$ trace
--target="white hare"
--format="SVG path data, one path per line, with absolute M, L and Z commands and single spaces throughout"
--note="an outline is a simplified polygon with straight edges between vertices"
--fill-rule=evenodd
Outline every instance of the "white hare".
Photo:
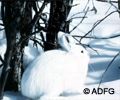
M 84 84 L 87 73 L 88 66 L 89 60 L 89 56 L 87 52 L 82 46 L 76 45 L 72 36 L 67 34 L 63 34 L 59 36 L 59 40 L 58 43 L 60 44 L 61 48 L 62 49 L 57 50 L 53 50 L 47 51 L 43 53 L 34 60 L 25 71 L 22 78 L 21 85 L 21 90 L 23 95 L 34 100 L 44 100 L 41 98 L 48 97 L 54 97 L 59 96 L 64 92 L 80 92 L 82 89 L 82 85 Z M 59 32 L 60 35 L 63 32 Z

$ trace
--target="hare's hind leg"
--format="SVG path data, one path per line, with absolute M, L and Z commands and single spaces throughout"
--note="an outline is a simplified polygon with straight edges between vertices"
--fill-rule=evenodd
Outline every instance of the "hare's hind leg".
M 56 98 L 61 98 L 60 97 L 60 96 L 63 92 L 63 89 L 59 87 L 56 87 L 52 88 L 41 96 L 38 100 L 56 100 Z M 57 100 L 58 100 L 59 99 L 57 99 Z
M 61 92 L 57 92 L 55 93 L 45 94 L 38 99 L 36 100 L 59 100 Z

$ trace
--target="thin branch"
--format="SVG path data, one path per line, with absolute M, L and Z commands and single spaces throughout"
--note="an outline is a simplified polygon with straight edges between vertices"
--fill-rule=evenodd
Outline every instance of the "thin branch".
M 4 61 L 1 55 L 0 56 L 0 60 L 2 63 L 1 65 L 0 63 L 0 68 L 3 66 L 4 62 Z
M 42 5 L 40 9 L 39 8 L 39 12 L 35 15 L 28 28 L 26 31 L 30 30 L 28 29 L 33 29 L 34 25 L 35 26 L 39 19 L 42 13 L 42 12 L 44 9 L 47 3 L 46 0 L 45 0 Z
M 4 27 L 4 24 L 2 23 L 0 23 L 0 26 Z M 4 30 L 4 28 L 0 28 L 0 31 Z
M 38 2 L 44 1 L 46 0 L 25 0 L 23 1 L 30 2 L 36 2 L 34 1 Z M 12 2 L 12 0 L 6 1 L 8 0 L 0 0 L 0 2 Z
M 85 3 L 85 8 L 82 10 L 85 11 L 90 1 L 91 0 L 88 0 L 86 4 Z
M 111 15 L 116 12 L 118 11 L 114 11 L 110 13 L 100 20 L 99 20 L 93 25 L 92 29 L 88 31 L 85 35 L 81 37 L 80 41 L 84 38 L 91 32 L 102 22 Z
M 112 6 L 110 6 L 105 13 L 106 14 L 109 12 Z
M 115 38 L 120 37 L 120 32 L 119 34 L 107 37 L 96 37 L 88 36 L 84 37 L 85 38 L 96 39 L 111 39 Z M 82 38 L 84 38 L 83 37 L 84 36 L 74 35 L 73 36 L 73 37 L 77 37 Z
M 3 65 L 4 64 L 0 64 L 0 69 Z
M 81 43 L 79 43 L 81 42 L 77 39 L 72 35 L 72 36 L 78 43 L 75 44 L 77 45 L 81 45 L 85 47 L 87 47 L 94 51 L 95 52 L 97 52 L 95 53 L 99 55 L 98 51 L 93 48 L 89 45 L 88 45 Z
M 101 2 L 113 3 L 118 3 L 118 1 L 113 1 L 109 0 L 111 1 L 105 0 L 95 0 Z
M 100 55 L 98 51 L 89 45 L 88 44 L 88 48 L 89 48 L 95 52 L 96 52 L 97 55 Z
M 29 39 L 37 43 L 43 48 L 45 47 L 41 44 L 43 43 L 40 43 L 37 39 L 31 38 Z
M 3 28 L 1 29 L 0 27 L 0 31 L 3 31 L 5 29 Z
M 46 0 L 44 1 L 40 9 L 39 9 L 39 12 L 34 17 L 28 26 L 28 28 L 26 30 L 26 32 L 29 31 L 29 29 L 33 29 L 33 27 L 35 26 L 39 19 L 42 13 L 42 12 L 44 9 L 47 3 Z M 19 45 L 21 45 L 21 43 L 22 43 L 28 39 L 33 35 L 41 31 L 40 30 L 39 31 L 36 31 L 32 33 L 28 37 L 25 37 L 24 39 L 21 40 L 21 41 L 19 41 L 19 43 L 17 45 L 19 47 Z M 42 28 L 42 27 L 41 27 Z M 42 30 L 42 29 L 41 30 Z
M 1 26 L 4 26 L 4 24 L 2 23 L 0 23 Z
M 86 16 L 89 9 L 89 7 L 88 7 L 81 21 L 68 33 L 70 33 L 76 29 L 83 21 L 85 17 Z
M 92 1 L 93 9 L 92 7 L 91 11 L 94 11 L 95 15 L 97 13 L 97 9 L 96 8 L 93 0 Z
M 4 61 L 1 55 L 0 56 L 0 60 L 3 64 L 4 62 Z
M 99 55 L 99 52 L 95 49 L 89 45 L 81 43 L 76 43 L 76 45 L 82 45 L 84 47 L 90 48 L 92 50 L 98 55 Z
M 78 12 L 76 13 L 70 16 L 72 17 L 70 19 L 73 17 L 82 13 L 85 13 L 83 12 Z
M 78 19 L 83 18 L 81 19 L 86 18 L 88 17 L 86 16 L 80 16 L 78 17 L 73 17 L 69 20 L 68 21 L 76 19 Z
M 110 1 L 111 6 L 112 6 L 119 12 L 120 12 L 119 8 L 116 6 L 111 2 Z
M 106 69 L 102 75 L 98 88 L 100 88 L 100 86 L 103 80 L 105 74 L 108 70 L 117 57 L 120 55 L 120 52 L 118 52 L 111 61 L 108 65 Z

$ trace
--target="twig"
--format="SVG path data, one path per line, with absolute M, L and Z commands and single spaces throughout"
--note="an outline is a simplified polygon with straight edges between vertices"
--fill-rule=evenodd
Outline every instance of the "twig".
M 88 46 L 89 48 L 95 52 L 96 52 L 97 55 L 100 55 L 99 52 L 89 45 Z
M 0 56 L 0 60 L 2 63 L 1 65 L 0 63 L 0 68 L 3 66 L 4 62 L 4 61 L 1 55 Z
M 108 13 L 112 6 L 110 6 L 105 13 L 106 15 Z
M 119 8 L 116 6 L 111 2 L 110 1 L 111 6 L 112 6 L 119 12 L 120 12 Z
M 70 19 L 73 17 L 82 13 L 85 13 L 83 12 L 78 12 L 76 13 L 70 16 L 72 17 Z
M 25 30 L 28 31 L 29 29 L 33 29 L 34 25 L 35 26 L 39 19 L 42 13 L 42 12 L 44 9 L 47 3 L 46 0 L 45 0 L 42 5 L 40 9 L 39 10 L 39 11 L 34 17 L 28 26 L 29 27 Z
M 108 65 L 103 74 L 102 75 L 98 88 L 100 88 L 100 86 L 103 80 L 105 74 L 108 70 L 117 57 L 120 55 L 120 52 L 118 52 L 111 61 Z
M 73 17 L 69 20 L 68 21 L 75 19 L 86 18 L 88 17 L 86 16 L 81 16 L 77 17 Z
M 0 64 L 0 69 L 3 65 L 4 64 Z
M 94 51 L 94 53 L 95 51 L 97 55 L 100 55 L 98 51 L 93 48 L 89 45 L 80 43 L 76 43 L 76 45 L 82 45 L 83 47 L 87 47 Z
M 87 32 L 83 37 L 81 37 L 80 41 L 84 38 L 91 32 L 102 22 L 111 15 L 116 12 L 118 11 L 114 11 L 110 13 L 106 16 L 100 20 L 99 20 L 93 25 L 92 29 Z
M 93 9 L 92 7 L 91 11 L 94 11 L 95 15 L 97 13 L 97 9 L 96 8 L 93 0 L 92 1 Z
M 106 2 L 110 3 L 108 2 L 114 3 L 118 3 L 118 1 L 113 1 L 109 0 L 111 1 L 105 0 L 95 0 L 97 1 L 102 2 Z
M 6 1 L 8 0 L 0 0 L 0 2 L 12 2 L 12 0 Z M 23 1 L 30 2 L 35 2 L 35 0 L 25 0 Z M 36 0 L 36 2 L 40 2 L 45 0 Z
M 84 44 L 80 43 L 81 42 L 77 39 L 76 39 L 74 35 L 71 36 L 79 43 L 76 43 L 76 45 L 83 45 L 85 48 L 86 46 L 95 52 L 99 55 L 98 51 L 93 48 L 89 45 Z
M 91 0 L 88 0 L 86 4 L 85 3 L 85 8 L 82 10 L 85 11 L 90 1 Z
M 3 64 L 4 62 L 4 61 L 1 55 L 0 56 L 0 60 Z
M 43 43 L 40 43 L 37 39 L 31 38 L 29 39 L 37 43 L 43 48 L 45 47 L 41 44 Z
M 76 29 L 83 21 L 85 17 L 86 16 L 89 9 L 89 7 L 88 7 L 81 21 L 70 31 L 70 33 Z
M 1 29 L 0 27 L 0 31 L 4 30 L 4 28 Z
M 28 26 L 28 29 L 27 27 L 26 32 L 30 29 L 33 29 L 34 25 L 35 26 L 39 19 L 42 13 L 42 12 L 44 9 L 47 3 L 46 0 L 45 0 L 42 5 L 40 9 L 39 8 L 39 12 L 35 15 L 33 19 Z M 18 46 L 22 44 L 20 43 L 22 43 L 26 40 L 28 39 L 33 35 L 41 31 L 39 30 L 37 31 L 36 31 L 32 33 L 27 37 L 26 37 L 20 41 L 19 42 L 17 45 Z M 41 26 L 41 28 L 42 28 L 42 27 Z
M 0 23 L 1 26 L 4 26 L 4 24 L 2 23 Z
M 97 37 L 87 36 L 83 38 L 97 39 L 111 39 L 115 38 L 120 37 L 120 32 L 119 34 L 107 37 Z M 84 36 L 74 35 L 73 36 L 73 37 L 77 37 L 82 38 Z

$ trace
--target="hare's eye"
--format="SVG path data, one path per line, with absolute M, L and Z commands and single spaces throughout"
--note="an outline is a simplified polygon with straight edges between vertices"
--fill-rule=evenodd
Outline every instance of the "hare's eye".
M 82 53 L 84 53 L 83 49 L 81 52 Z

